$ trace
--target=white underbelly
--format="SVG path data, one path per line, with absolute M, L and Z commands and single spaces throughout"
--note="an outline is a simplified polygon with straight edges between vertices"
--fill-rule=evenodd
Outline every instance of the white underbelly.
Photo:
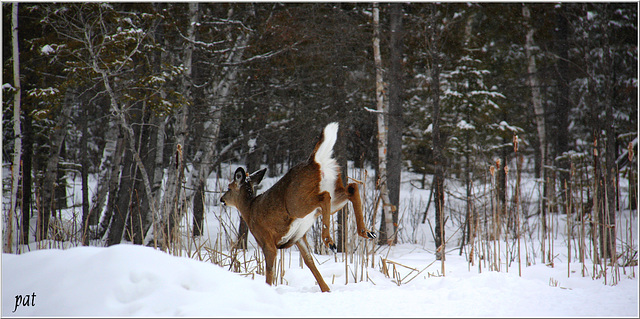
M 316 211 L 318 210 L 314 210 L 314 211 L 308 214 L 304 217 L 293 220 L 291 224 L 287 233 L 282 237 L 278 243 L 278 245 L 283 245 L 291 241 L 296 242 L 306 234 L 306 233 L 312 226 L 315 221 Z

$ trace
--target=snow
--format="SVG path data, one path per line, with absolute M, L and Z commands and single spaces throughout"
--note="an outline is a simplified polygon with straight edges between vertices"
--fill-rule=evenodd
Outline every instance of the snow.
M 579 275 L 579 264 L 571 268 L 576 272 L 568 279 L 566 275 L 566 264 L 559 263 L 553 268 L 543 265 L 524 267 L 522 277 L 518 276 L 516 266 L 509 273 L 469 270 L 463 257 L 451 253 L 445 263 L 446 276 L 429 276 L 440 269 L 440 262 L 434 263 L 412 281 L 398 286 L 378 270 L 368 269 L 372 281 L 344 284 L 344 263 L 335 262 L 331 256 L 318 256 L 318 267 L 333 290 L 329 293 L 321 293 L 308 269 L 301 269 L 296 265 L 286 271 L 285 278 L 289 284 L 272 287 L 265 284 L 263 276 L 256 276 L 255 280 L 230 272 L 216 265 L 183 257 L 176 257 L 148 247 L 120 244 L 108 248 L 80 247 L 63 250 L 39 250 L 20 255 L 2 254 L 2 316 L 148 316 L 243 317 L 486 317 L 592 316 L 601 317 L 638 316 L 637 279 L 623 278 L 617 286 L 609 286 Z M 404 244 L 392 248 L 387 258 L 406 265 L 411 265 L 421 269 L 433 261 L 433 254 L 416 245 Z M 15 307 L 16 295 L 32 295 L 35 305 Z M 297 261 L 298 255 L 292 251 L 291 258 Z M 337 279 L 332 285 L 331 278 L 335 275 Z
M 28 91 L 29 96 L 34 97 L 38 97 L 36 98 L 43 97 L 52 96 L 58 94 L 59 90 L 57 88 L 51 87 L 47 87 L 49 88 L 35 88 Z
M 496 127 L 502 131 L 510 131 L 515 133 L 524 131 L 520 128 L 515 126 L 513 126 L 509 124 L 505 121 L 501 121 Z
M 457 127 L 462 130 L 471 130 L 475 129 L 475 126 L 471 125 L 473 124 L 470 124 L 463 119 L 457 123 Z
M 430 123 L 426 129 L 425 128 L 424 133 L 431 133 L 433 130 L 433 124 Z
M 248 146 L 250 150 L 254 150 L 257 144 L 257 138 L 252 138 L 247 141 L 247 146 Z
M 50 45 L 47 44 L 42 47 L 41 50 L 40 50 L 43 55 L 48 55 L 54 53 L 55 53 L 55 49 Z
M 202 316 L 208 313 L 225 316 L 255 316 L 264 312 L 279 313 L 280 301 L 275 291 L 263 284 L 232 274 L 213 264 L 168 255 L 153 248 L 123 244 L 108 248 L 82 247 L 65 250 L 41 250 L 16 256 L 3 253 L 3 290 L 2 315 L 42 316 Z M 35 293 L 35 306 L 19 306 L 15 313 L 15 295 Z

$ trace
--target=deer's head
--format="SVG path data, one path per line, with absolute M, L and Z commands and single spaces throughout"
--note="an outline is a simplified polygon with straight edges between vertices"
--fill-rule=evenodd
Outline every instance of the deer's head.
M 255 186 L 259 184 L 262 180 L 266 171 L 266 168 L 257 171 L 248 176 L 243 168 L 239 167 L 235 172 L 233 181 L 228 185 L 228 189 L 220 199 L 222 203 L 228 206 L 232 206 L 238 208 L 243 205 L 248 204 L 249 201 L 255 197 Z

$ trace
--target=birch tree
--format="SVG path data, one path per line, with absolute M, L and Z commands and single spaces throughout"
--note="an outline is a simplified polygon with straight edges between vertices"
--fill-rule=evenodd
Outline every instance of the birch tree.
M 141 174 L 143 180 L 145 192 L 150 204 L 152 212 L 155 214 L 157 210 L 153 198 L 151 190 L 151 183 L 146 169 L 138 152 L 138 147 L 135 138 L 135 134 L 133 129 L 126 119 L 124 110 L 118 101 L 116 96 L 112 88 L 108 71 L 100 67 L 97 62 L 96 52 L 89 46 L 89 50 L 92 60 L 92 70 L 99 74 L 109 97 L 111 110 L 115 115 L 124 133 L 136 164 Z M 137 46 L 131 54 L 137 53 Z M 118 72 L 112 73 L 117 74 Z
M 176 155 L 171 157 L 172 161 L 168 173 L 162 204 L 161 214 L 156 214 L 155 223 L 153 227 L 153 232 L 149 231 L 144 241 L 151 245 L 151 239 L 154 239 L 154 246 L 157 246 L 157 239 L 159 234 L 163 250 L 168 248 L 170 242 L 172 237 L 174 228 L 179 219 L 179 212 L 181 204 L 184 200 L 179 188 L 184 178 L 184 173 L 183 148 L 185 144 L 188 127 L 189 106 L 193 104 L 193 56 L 196 39 L 196 25 L 199 19 L 198 9 L 199 3 L 189 3 L 189 24 L 187 27 L 187 33 L 184 45 L 181 82 L 184 97 L 187 102 L 179 108 L 177 114 L 176 141 L 176 149 L 171 152 Z
M 153 174 L 154 183 L 152 187 L 153 195 L 153 199 L 159 210 L 156 214 L 149 214 L 145 225 L 143 228 L 143 234 L 148 236 L 150 227 L 156 227 L 156 220 L 159 220 L 163 211 L 162 194 L 163 191 L 162 186 L 165 165 L 163 164 L 164 159 L 166 128 L 168 123 L 172 116 L 154 116 L 153 121 L 153 125 L 157 127 L 155 142 L 156 153 L 155 160 L 155 168 Z M 162 50 L 159 54 L 154 55 L 155 60 L 152 64 L 156 74 L 162 74 L 162 65 L 170 62 L 169 52 Z M 169 40 L 164 36 L 168 28 L 164 22 L 160 22 L 154 33 L 155 43 L 162 43 L 162 47 L 169 47 Z M 162 99 L 166 99 L 167 95 L 170 91 L 167 79 L 162 81 L 163 83 L 159 89 L 159 93 Z M 155 8 L 159 11 L 164 8 L 164 4 L 155 4 Z M 170 175 L 173 170 L 169 169 Z M 165 20 L 161 17 L 157 19 Z M 181 108 L 185 107 L 183 103 Z M 147 242 L 147 236 L 144 241 Z
M 531 90 L 531 101 L 533 105 L 538 136 L 540 157 L 540 168 L 537 174 L 543 181 L 543 197 L 540 209 L 542 213 L 542 233 L 546 233 L 546 197 L 549 196 L 549 186 L 546 180 L 547 151 L 546 128 L 544 109 L 542 103 L 542 96 L 537 76 L 537 70 L 535 54 L 534 52 L 536 49 L 533 36 L 535 31 L 531 23 L 531 15 L 528 5 L 522 5 L 522 12 L 526 29 L 525 50 L 527 62 L 528 80 L 527 82 Z M 544 247 L 544 236 L 542 246 Z
M 14 87 L 15 91 L 14 96 L 13 121 L 14 137 L 14 150 L 12 167 L 11 204 L 7 229 L 7 242 L 4 251 L 8 253 L 12 253 L 13 225 L 13 217 L 17 217 L 18 200 L 17 195 L 20 177 L 22 142 L 20 122 L 21 96 L 20 73 L 19 47 L 18 44 L 18 2 L 12 4 L 12 48 Z
M 205 21 L 199 12 L 203 11 L 198 3 L 190 3 L 188 9 L 189 23 L 186 28 L 186 33 L 180 35 L 184 42 L 181 85 L 187 103 L 177 111 L 176 142 L 183 149 L 171 151 L 177 155 L 172 158 L 162 203 L 162 214 L 156 218 L 153 233 L 160 231 L 160 236 L 164 247 L 168 247 L 174 234 L 174 229 L 190 207 L 194 209 L 194 235 L 202 226 L 202 205 L 189 206 L 194 201 L 203 201 L 202 192 L 206 184 L 206 180 L 215 164 L 216 146 L 221 124 L 221 111 L 223 106 L 227 105 L 239 71 L 239 64 L 249 39 L 247 34 L 241 31 L 239 35 L 233 32 L 225 32 L 227 38 L 223 41 L 208 41 L 209 32 L 203 31 L 202 40 L 200 28 L 213 22 Z M 218 60 L 222 66 L 218 69 L 200 70 L 194 69 L 194 55 L 196 51 L 210 53 L 212 57 L 203 59 Z M 188 161 L 192 164 L 192 168 L 186 175 L 183 169 L 186 161 L 184 148 L 190 130 L 199 132 L 193 136 L 195 149 L 192 158 Z M 204 114 L 196 114 L 197 104 L 201 100 L 207 101 L 204 107 Z M 206 73 L 209 77 L 205 83 L 196 83 L 196 74 L 200 79 Z M 230 22 L 230 16 L 234 11 L 230 9 L 226 20 L 220 23 L 239 23 L 236 21 Z M 146 241 L 150 243 L 152 232 L 147 232 Z M 204 91 L 204 99 L 198 99 L 198 93 Z M 221 45 L 231 46 L 223 49 L 213 49 Z M 195 121 L 189 122 L 192 117 Z
M 111 219 L 116 206 L 117 192 L 120 179 L 120 166 L 124 151 L 124 140 L 116 127 L 116 136 L 113 137 L 114 140 L 108 142 L 109 148 L 113 145 L 113 150 L 108 150 L 112 155 L 111 165 L 106 167 L 100 167 L 108 171 L 103 179 L 98 181 L 105 186 L 98 188 L 98 193 L 102 191 L 106 192 L 108 196 L 106 207 L 99 224 L 96 236 L 98 238 L 103 238 L 110 225 Z M 101 211 L 94 206 L 95 213 L 99 213 Z
M 376 74 L 376 107 L 378 134 L 378 185 L 380 192 L 380 198 L 382 202 L 383 217 L 385 221 L 386 245 L 394 245 L 396 241 L 396 228 L 393 221 L 393 212 L 394 208 L 390 201 L 387 180 L 387 159 L 388 137 L 388 120 L 387 118 L 389 113 L 388 106 L 385 102 L 384 94 L 383 69 L 380 47 L 380 35 L 379 8 L 378 3 L 373 3 L 373 26 L 374 30 L 373 39 L 373 50 Z
M 90 211 L 90 216 L 95 216 L 99 220 L 105 205 L 109 191 L 109 181 L 113 175 L 119 174 L 111 168 L 117 167 L 114 164 L 118 140 L 118 127 L 110 123 L 109 127 L 105 136 L 106 142 L 102 151 L 102 155 L 98 171 L 97 184 L 97 188 L 92 197 Z M 103 225 L 97 230 L 106 229 L 107 225 Z M 110 216 L 105 220 L 108 223 Z
M 528 83 L 531 90 L 531 101 L 534 109 L 536 125 L 539 141 L 539 150 L 541 158 L 540 170 L 539 173 L 540 177 L 544 177 L 544 167 L 547 163 L 546 162 L 547 155 L 545 126 L 546 127 L 540 87 L 538 82 L 536 60 L 534 51 L 536 48 L 533 37 L 535 32 L 535 30 L 531 24 L 531 14 L 528 6 L 523 5 L 522 9 L 525 25 L 527 28 L 526 32 L 525 50 L 527 62 L 528 79 Z
M 193 189 L 194 191 L 187 193 L 186 202 L 191 202 L 197 190 L 205 190 L 206 181 L 213 168 L 215 151 L 221 124 L 222 107 L 226 105 L 234 87 L 235 87 L 239 70 L 238 62 L 240 63 L 249 40 L 249 34 L 239 34 L 233 42 L 234 45 L 227 57 L 222 70 L 222 77 L 219 79 L 212 79 L 211 83 L 207 91 L 207 101 L 211 101 L 208 108 L 212 114 L 211 119 L 206 121 L 203 126 L 203 134 L 206 138 L 199 145 L 194 161 L 194 168 L 187 182 L 188 190 Z M 194 227 L 201 227 L 201 219 L 194 221 Z
M 113 30 L 114 34 L 102 34 L 102 29 L 94 30 L 89 26 L 82 29 L 83 44 L 86 51 L 89 55 L 88 65 L 92 71 L 99 75 L 100 82 L 104 87 L 108 97 L 110 109 L 115 118 L 116 122 L 120 125 L 138 172 L 142 178 L 146 200 L 150 207 L 152 214 L 156 214 L 157 210 L 151 189 L 151 181 L 147 170 L 139 152 L 141 146 L 136 140 L 136 135 L 132 126 L 127 119 L 125 106 L 119 99 L 113 87 L 113 78 L 118 76 L 129 67 L 134 56 L 141 53 L 141 47 L 148 31 L 138 28 L 130 18 L 126 27 Z M 109 40 L 121 41 L 131 43 L 130 47 L 122 51 L 123 56 L 117 56 L 113 64 L 105 63 L 104 58 L 100 56 L 101 49 L 111 44 Z M 106 24 L 103 6 L 100 6 L 96 17 L 97 23 L 105 28 Z M 114 239 L 113 243 L 118 243 L 119 239 Z M 108 32 L 112 28 L 106 28 Z

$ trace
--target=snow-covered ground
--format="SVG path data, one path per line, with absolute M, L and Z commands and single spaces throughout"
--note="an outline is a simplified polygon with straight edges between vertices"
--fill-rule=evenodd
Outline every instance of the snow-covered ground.
M 284 269 L 283 284 L 268 286 L 258 271 L 249 271 L 247 266 L 237 274 L 210 262 L 211 251 L 202 251 L 202 255 L 193 254 L 196 246 L 202 245 L 228 254 L 228 245 L 222 242 L 237 224 L 238 212 L 217 206 L 218 197 L 214 193 L 206 198 L 205 234 L 194 242 L 185 241 L 192 258 L 174 256 L 151 248 L 125 243 L 110 247 L 71 247 L 73 243 L 41 243 L 40 247 L 52 247 L 65 249 L 38 249 L 34 243 L 20 255 L 2 253 L 2 316 L 101 316 L 276 317 L 621 317 L 638 317 L 638 266 L 619 268 L 619 283 L 611 285 L 612 267 L 608 267 L 608 284 L 604 284 L 604 277 L 593 280 L 593 264 L 586 262 L 586 277 L 582 276 L 582 265 L 573 258 L 571 264 L 567 264 L 566 241 L 563 233 L 566 215 L 556 215 L 553 221 L 556 228 L 554 243 L 556 257 L 552 265 L 543 265 L 535 227 L 523 239 L 522 277 L 518 275 L 517 260 L 498 272 L 484 267 L 470 266 L 464 254 L 459 257 L 457 245 L 462 207 L 453 196 L 448 196 L 449 221 L 445 238 L 449 239 L 443 277 L 441 261 L 435 261 L 433 240 L 428 224 L 420 221 L 430 192 L 410 186 L 410 180 L 418 177 L 404 172 L 400 216 L 401 244 L 390 248 L 382 247 L 373 254 L 374 262 L 367 267 L 356 261 L 346 265 L 342 255 L 315 255 L 316 264 L 332 291 L 322 294 L 310 271 L 300 265 L 298 251 L 290 249 L 279 255 Z M 254 263 L 261 255 L 250 235 L 249 248 L 239 263 Z M 523 198 L 535 201 L 535 181 L 526 179 L 523 183 Z M 363 186 L 366 217 L 370 219 L 373 189 Z M 387 277 L 382 271 L 382 257 L 390 262 L 389 267 L 396 265 L 397 279 Z M 628 224 L 621 220 L 619 225 L 631 225 L 637 252 L 637 217 Z M 71 208 L 65 214 L 68 218 L 79 217 L 78 208 Z M 263 190 L 275 182 L 275 178 L 265 178 Z M 450 191 L 457 192 L 458 185 L 447 184 Z M 433 223 L 433 206 L 427 216 Z M 524 265 L 525 255 L 533 264 Z M 217 189 L 212 178 L 209 189 Z M 621 215 L 629 220 L 629 210 Z M 365 279 L 354 283 L 354 276 Z M 226 187 L 226 182 L 221 180 L 220 188 Z M 364 181 L 363 176 L 349 175 Z M 224 170 L 233 173 L 234 166 Z M 357 239 L 361 248 L 364 239 Z M 79 181 L 70 186 L 78 188 Z M 73 229 L 71 221 L 66 226 Z
M 65 250 L 40 250 L 20 255 L 2 254 L 2 316 L 177 316 L 200 317 L 541 317 L 587 316 L 604 317 L 638 317 L 638 280 L 624 275 L 617 286 L 604 285 L 600 281 L 580 277 L 580 264 L 572 266 L 574 273 L 567 279 L 567 264 L 557 263 L 554 268 L 538 265 L 523 268 L 522 278 L 513 267 L 509 273 L 469 270 L 465 259 L 454 254 L 445 263 L 446 277 L 428 276 L 440 269 L 440 262 L 435 263 L 409 283 L 398 286 L 378 270 L 369 269 L 370 282 L 344 284 L 344 265 L 328 256 L 318 256 L 319 268 L 332 289 L 331 293 L 321 293 L 310 271 L 294 267 L 286 270 L 285 277 L 289 285 L 267 286 L 263 277 L 247 278 L 210 263 L 174 256 L 146 247 L 123 244 L 106 248 L 82 247 Z M 416 245 L 402 244 L 392 249 L 388 258 L 405 265 L 421 269 L 433 261 L 433 255 Z M 29 305 L 16 304 L 17 295 L 30 295 Z M 292 252 L 292 259 L 297 260 L 297 254 Z

